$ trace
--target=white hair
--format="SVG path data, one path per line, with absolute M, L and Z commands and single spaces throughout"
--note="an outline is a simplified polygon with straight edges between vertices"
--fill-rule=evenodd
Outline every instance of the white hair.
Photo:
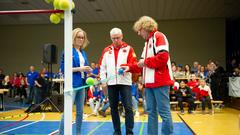
M 122 35 L 122 30 L 119 28 L 115 28 L 111 29 L 110 33 L 110 37 L 112 35 L 116 35 L 117 34 Z

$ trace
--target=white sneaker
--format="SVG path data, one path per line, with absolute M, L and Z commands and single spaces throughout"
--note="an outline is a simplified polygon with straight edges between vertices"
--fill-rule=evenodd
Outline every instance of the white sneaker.
M 140 115 L 141 114 L 137 111 L 136 110 L 135 117 L 139 117 Z
M 83 120 L 85 120 L 88 116 L 88 114 L 83 114 Z

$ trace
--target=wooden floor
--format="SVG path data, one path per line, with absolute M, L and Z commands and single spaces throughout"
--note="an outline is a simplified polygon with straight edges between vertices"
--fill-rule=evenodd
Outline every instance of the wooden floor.
M 192 114 L 187 114 L 181 115 L 176 111 L 172 111 L 173 121 L 176 122 L 185 122 L 185 123 L 193 132 L 194 133 L 198 135 L 240 135 L 240 117 L 239 119 L 240 111 L 238 110 L 237 110 L 229 108 L 224 108 L 221 110 L 216 110 L 216 113 L 212 115 L 208 114 L 202 114 L 201 111 L 197 111 Z M 0 112 L 0 121 L 14 121 L 18 120 L 26 115 L 23 110 L 19 109 L 19 110 L 10 111 L 6 112 Z M 84 119 L 84 121 L 111 121 L 110 113 L 108 109 L 107 113 L 107 117 L 98 116 L 92 115 L 86 115 L 91 113 L 89 106 L 85 106 L 84 110 L 85 116 L 89 116 Z M 45 119 L 43 120 L 50 121 L 56 121 L 60 120 L 61 114 L 62 113 L 45 113 Z M 25 121 L 38 120 L 42 117 L 41 113 L 31 113 L 29 117 Z M 140 117 L 135 117 L 135 122 L 140 122 L 147 121 L 147 115 L 145 115 L 141 113 Z M 142 108 L 140 108 L 140 112 L 143 112 Z M 73 118 L 75 119 L 75 114 L 74 112 Z M 124 117 L 120 120 L 124 121 Z M 161 121 L 160 117 L 158 121 Z
M 192 115 L 187 114 L 185 115 L 179 115 L 193 131 L 195 133 L 198 135 L 240 135 L 240 111 L 230 108 L 225 108 L 220 111 L 215 111 L 217 112 L 213 115 L 207 114 L 204 115 L 200 112 L 202 111 L 196 112 Z

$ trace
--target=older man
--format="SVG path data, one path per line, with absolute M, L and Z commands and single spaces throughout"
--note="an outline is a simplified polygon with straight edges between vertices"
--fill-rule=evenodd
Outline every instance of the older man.
M 108 93 L 111 110 L 111 114 L 114 128 L 114 135 L 121 135 L 120 118 L 119 119 L 118 106 L 119 100 L 120 98 L 122 102 L 125 110 L 126 117 L 125 121 L 126 125 L 126 133 L 127 135 L 131 135 L 133 134 L 134 120 L 132 108 L 132 95 L 131 93 L 132 77 L 131 73 L 129 73 L 119 74 L 118 72 L 120 68 L 120 65 L 125 64 L 133 63 L 136 62 L 136 56 L 134 51 L 132 47 L 126 43 L 122 41 L 123 37 L 123 35 L 121 29 L 117 28 L 113 28 L 110 32 L 110 37 L 112 41 L 112 44 L 111 44 L 105 48 L 102 54 L 102 56 L 100 60 L 100 76 L 101 80 L 108 80 L 107 83 L 103 83 L 103 89 L 108 89 Z

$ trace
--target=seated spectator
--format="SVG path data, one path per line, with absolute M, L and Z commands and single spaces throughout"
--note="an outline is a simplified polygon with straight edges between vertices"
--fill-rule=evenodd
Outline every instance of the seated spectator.
M 210 115 L 212 113 L 212 109 L 211 100 L 213 99 L 212 96 L 210 87 L 206 85 L 206 84 L 205 80 L 201 79 L 200 82 L 200 86 L 198 88 L 200 89 L 200 93 L 202 104 L 202 111 L 204 115 L 205 113 L 205 107 L 206 103 L 207 103 Z
M 195 61 L 194 60 L 193 65 L 191 68 L 191 73 L 195 73 L 196 77 L 197 76 L 199 71 L 198 72 L 198 68 L 199 62 Z
M 99 106 L 100 108 L 101 100 L 101 91 L 102 91 L 100 87 L 96 86 L 90 86 L 89 90 L 88 91 L 88 99 L 90 106 L 91 109 L 94 115 L 97 115 L 95 116 L 99 115 L 98 112 Z
M 205 67 L 203 66 L 201 66 L 199 72 L 199 77 L 202 79 L 206 79 L 207 75 L 205 71 Z
M 99 114 L 103 116 L 104 117 L 106 117 L 106 111 L 110 106 L 110 104 L 108 98 L 109 97 L 105 97 L 103 100 L 102 104 L 102 108 L 99 110 Z
M 188 78 L 190 78 L 191 73 L 190 69 L 191 69 L 190 65 L 186 64 L 184 67 L 184 69 L 183 69 L 185 73 L 185 77 Z
M 11 84 L 9 75 L 6 75 L 3 80 L 2 83 L 4 89 L 11 89 L 12 84 Z
M 198 87 L 199 85 L 199 81 L 198 81 L 196 76 L 193 72 L 193 74 L 191 74 L 189 82 L 187 84 L 188 87 L 192 90 L 193 96 L 195 100 L 200 100 L 200 95 Z
M 182 70 L 182 65 L 180 64 L 178 64 L 177 71 L 175 72 L 175 76 L 173 77 L 178 78 L 185 78 L 186 76 L 185 75 L 185 71 Z
M 189 107 L 188 112 L 190 114 L 194 113 L 192 112 L 194 107 L 194 99 L 192 95 L 192 93 L 190 88 L 186 86 L 186 80 L 182 80 L 180 83 L 180 87 L 179 88 L 176 92 L 176 95 L 177 99 L 180 109 L 180 113 L 183 114 L 184 114 L 183 102 L 187 102 L 188 104 L 188 109 Z

